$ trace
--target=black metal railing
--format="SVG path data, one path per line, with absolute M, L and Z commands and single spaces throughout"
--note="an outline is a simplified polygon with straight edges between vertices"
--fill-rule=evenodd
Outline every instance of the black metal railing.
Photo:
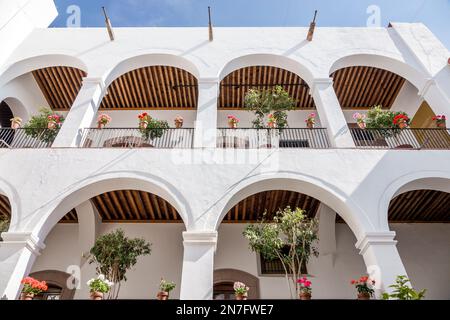
M 181 129 L 169 128 L 159 129 L 157 128 L 145 131 L 138 128 L 104 128 L 102 129 L 94 128 L 83 129 L 81 147 L 86 148 L 161 148 L 165 149 L 176 148 L 183 148 L 181 149 L 193 148 L 194 136 L 194 129 L 190 128 L 179 128 Z
M 326 128 L 317 128 L 313 129 L 301 128 L 271 129 L 233 129 L 227 128 L 225 129 L 218 129 L 217 138 L 217 148 L 251 149 L 282 148 L 301 148 L 324 149 L 330 148 L 330 144 Z
M 432 128 L 416 128 L 394 129 L 368 129 L 352 128 L 351 133 L 356 146 L 356 147 L 361 148 L 388 149 L 450 149 L 450 129 Z
M 9 148 L 13 149 L 22 148 L 50 148 L 53 142 L 56 137 L 58 130 L 46 129 L 26 129 L 20 128 L 16 129 L 8 128 L 0 128 L 0 148 Z

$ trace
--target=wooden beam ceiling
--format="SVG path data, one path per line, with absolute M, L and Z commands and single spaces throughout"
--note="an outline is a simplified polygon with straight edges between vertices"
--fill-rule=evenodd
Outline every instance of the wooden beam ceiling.
M 7 197 L 2 195 L 0 195 L 0 219 L 3 218 L 9 218 L 11 213 L 11 208 L 10 203 Z
M 417 190 L 404 193 L 398 196 L 391 201 L 389 208 L 389 222 L 441 222 L 450 223 L 450 193 L 448 193 L 432 190 Z
M 32 73 L 36 81 L 51 109 L 57 111 L 67 111 L 71 108 L 82 85 L 82 78 L 86 76 L 85 72 L 79 69 L 70 67 L 50 67 L 33 71 Z
M 152 66 L 138 69 L 129 72 L 121 76 L 117 79 L 108 87 L 108 94 L 104 97 L 100 107 L 102 109 L 175 109 L 180 110 L 197 108 L 198 90 L 198 81 L 193 75 L 183 69 L 167 66 Z
M 331 75 L 334 80 L 334 88 L 339 101 L 343 109 L 367 109 L 377 105 L 382 105 L 384 109 L 390 109 L 399 93 L 406 80 L 400 76 L 389 71 L 377 68 L 364 66 L 356 66 L 354 67 L 349 67 L 338 70 Z
M 316 199 L 306 195 L 292 191 L 278 190 L 262 192 L 248 197 L 240 202 L 227 213 L 223 221 L 225 223 L 252 223 L 261 219 L 265 211 L 267 211 L 266 219 L 271 220 L 276 212 L 289 206 L 293 209 L 298 208 L 305 210 L 308 216 L 313 217 L 316 215 L 320 202 Z
M 315 105 L 313 99 L 309 93 L 310 90 L 306 82 L 297 75 L 289 71 L 279 68 L 268 66 L 252 66 L 239 69 L 226 76 L 220 84 L 219 109 L 227 110 L 228 109 L 244 109 L 244 97 L 248 90 L 254 88 L 259 89 L 268 88 L 272 88 L 277 85 L 281 85 L 289 94 L 292 98 L 296 100 L 298 109 L 315 109 Z

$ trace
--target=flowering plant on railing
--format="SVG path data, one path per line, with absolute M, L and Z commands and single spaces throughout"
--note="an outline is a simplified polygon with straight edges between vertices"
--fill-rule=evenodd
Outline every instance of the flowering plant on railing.
M 360 298 L 365 298 L 369 297 L 369 298 L 373 296 L 374 292 L 373 286 L 375 285 L 375 280 L 371 279 L 367 276 L 361 276 L 359 280 L 352 280 L 350 284 L 354 285 L 357 290 L 359 299 Z
M 410 120 L 408 116 L 404 113 L 397 113 L 394 117 L 393 122 L 394 126 L 399 127 L 397 128 L 403 129 L 410 125 Z
M 112 119 L 109 115 L 103 113 L 99 115 L 97 119 L 97 126 L 99 129 L 104 127 L 110 123 Z
M 247 297 L 249 289 L 250 288 L 243 283 L 241 282 L 235 282 L 233 286 L 234 292 L 235 290 L 235 295 L 237 300 L 245 300 Z
M 447 120 L 445 115 L 437 115 L 433 117 L 432 120 L 435 121 L 437 127 L 440 128 L 445 128 L 446 126 L 446 120 Z
M 228 115 L 228 121 L 229 127 L 233 129 L 237 128 L 238 124 L 240 121 L 236 116 L 232 115 Z
M 304 300 L 309 299 L 311 298 L 312 290 L 311 284 L 312 284 L 310 280 L 309 280 L 305 277 L 304 277 L 297 280 L 298 286 L 299 284 L 300 299 Z
M 39 114 L 31 117 L 27 124 L 23 127 L 26 135 L 44 142 L 49 143 L 53 142 L 57 135 L 64 121 L 64 116 L 54 113 L 51 109 L 47 108 L 41 108 Z
M 353 116 L 353 118 L 361 129 L 365 129 L 366 127 L 365 118 L 366 120 L 366 116 L 367 115 L 356 112 Z
M 22 291 L 24 295 L 27 295 L 32 297 L 48 290 L 48 287 L 45 281 L 39 281 L 31 277 L 26 277 L 20 282 L 24 285 Z
M 312 113 L 310 114 L 309 115 L 305 121 L 306 124 L 308 128 L 312 129 L 312 127 L 313 129 L 316 122 L 316 114 L 314 113 Z
M 139 129 L 143 137 L 143 138 L 153 140 L 153 139 L 162 137 L 165 132 L 169 129 L 169 125 L 167 121 L 163 120 L 158 120 L 154 119 L 147 114 L 149 113 L 144 112 L 138 116 L 139 122 Z
M 11 128 L 13 129 L 17 129 L 21 126 L 22 122 L 22 118 L 16 116 L 11 119 L 10 118 L 11 124 Z

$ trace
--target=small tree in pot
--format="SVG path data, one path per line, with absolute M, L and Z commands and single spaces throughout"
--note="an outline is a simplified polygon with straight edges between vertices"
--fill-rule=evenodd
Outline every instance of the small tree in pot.
M 279 210 L 274 217 L 272 221 L 265 221 L 266 212 L 263 216 L 263 219 L 257 224 L 249 225 L 244 231 L 244 236 L 248 239 L 251 250 L 260 253 L 265 259 L 270 260 L 279 259 L 283 266 L 288 287 L 292 298 L 300 296 L 301 290 L 301 284 L 297 282 L 302 273 L 302 268 L 309 260 L 311 256 L 318 256 L 317 248 L 314 245 L 318 239 L 318 220 L 309 218 L 302 209 L 298 208 L 294 210 L 287 206 L 284 210 Z
M 49 144 L 54 141 L 64 121 L 65 120 L 63 116 L 55 113 L 49 108 L 41 108 L 38 115 L 32 116 L 28 122 L 24 127 L 25 134 L 30 137 L 35 138 L 41 141 Z
M 131 239 L 126 237 L 122 228 L 101 236 L 96 241 L 94 246 L 90 251 L 89 264 L 94 263 L 97 265 L 96 269 L 98 274 L 103 274 L 106 278 L 114 283 L 111 291 L 109 291 L 108 299 L 117 299 L 120 290 L 121 282 L 127 280 L 126 276 L 126 272 L 134 266 L 137 262 L 137 258 L 144 255 L 149 255 L 151 252 L 151 244 L 140 238 Z

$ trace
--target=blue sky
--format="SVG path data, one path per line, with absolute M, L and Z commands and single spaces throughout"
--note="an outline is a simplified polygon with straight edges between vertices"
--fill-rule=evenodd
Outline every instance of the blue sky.
M 207 26 L 207 6 L 211 6 L 213 11 L 213 22 L 215 26 L 308 26 L 315 9 L 319 10 L 318 26 L 366 26 L 368 17 L 367 8 L 371 5 L 377 5 L 380 9 L 381 25 L 386 27 L 389 21 L 402 22 L 423 22 L 435 33 L 446 46 L 450 49 L 450 0 L 55 0 L 60 15 L 51 26 L 56 27 L 66 27 L 69 15 L 66 11 L 70 5 L 78 5 L 81 10 L 81 27 L 93 27 L 104 26 L 104 21 L 100 7 L 105 5 L 111 18 L 113 25 L 117 27 L 134 26 Z

